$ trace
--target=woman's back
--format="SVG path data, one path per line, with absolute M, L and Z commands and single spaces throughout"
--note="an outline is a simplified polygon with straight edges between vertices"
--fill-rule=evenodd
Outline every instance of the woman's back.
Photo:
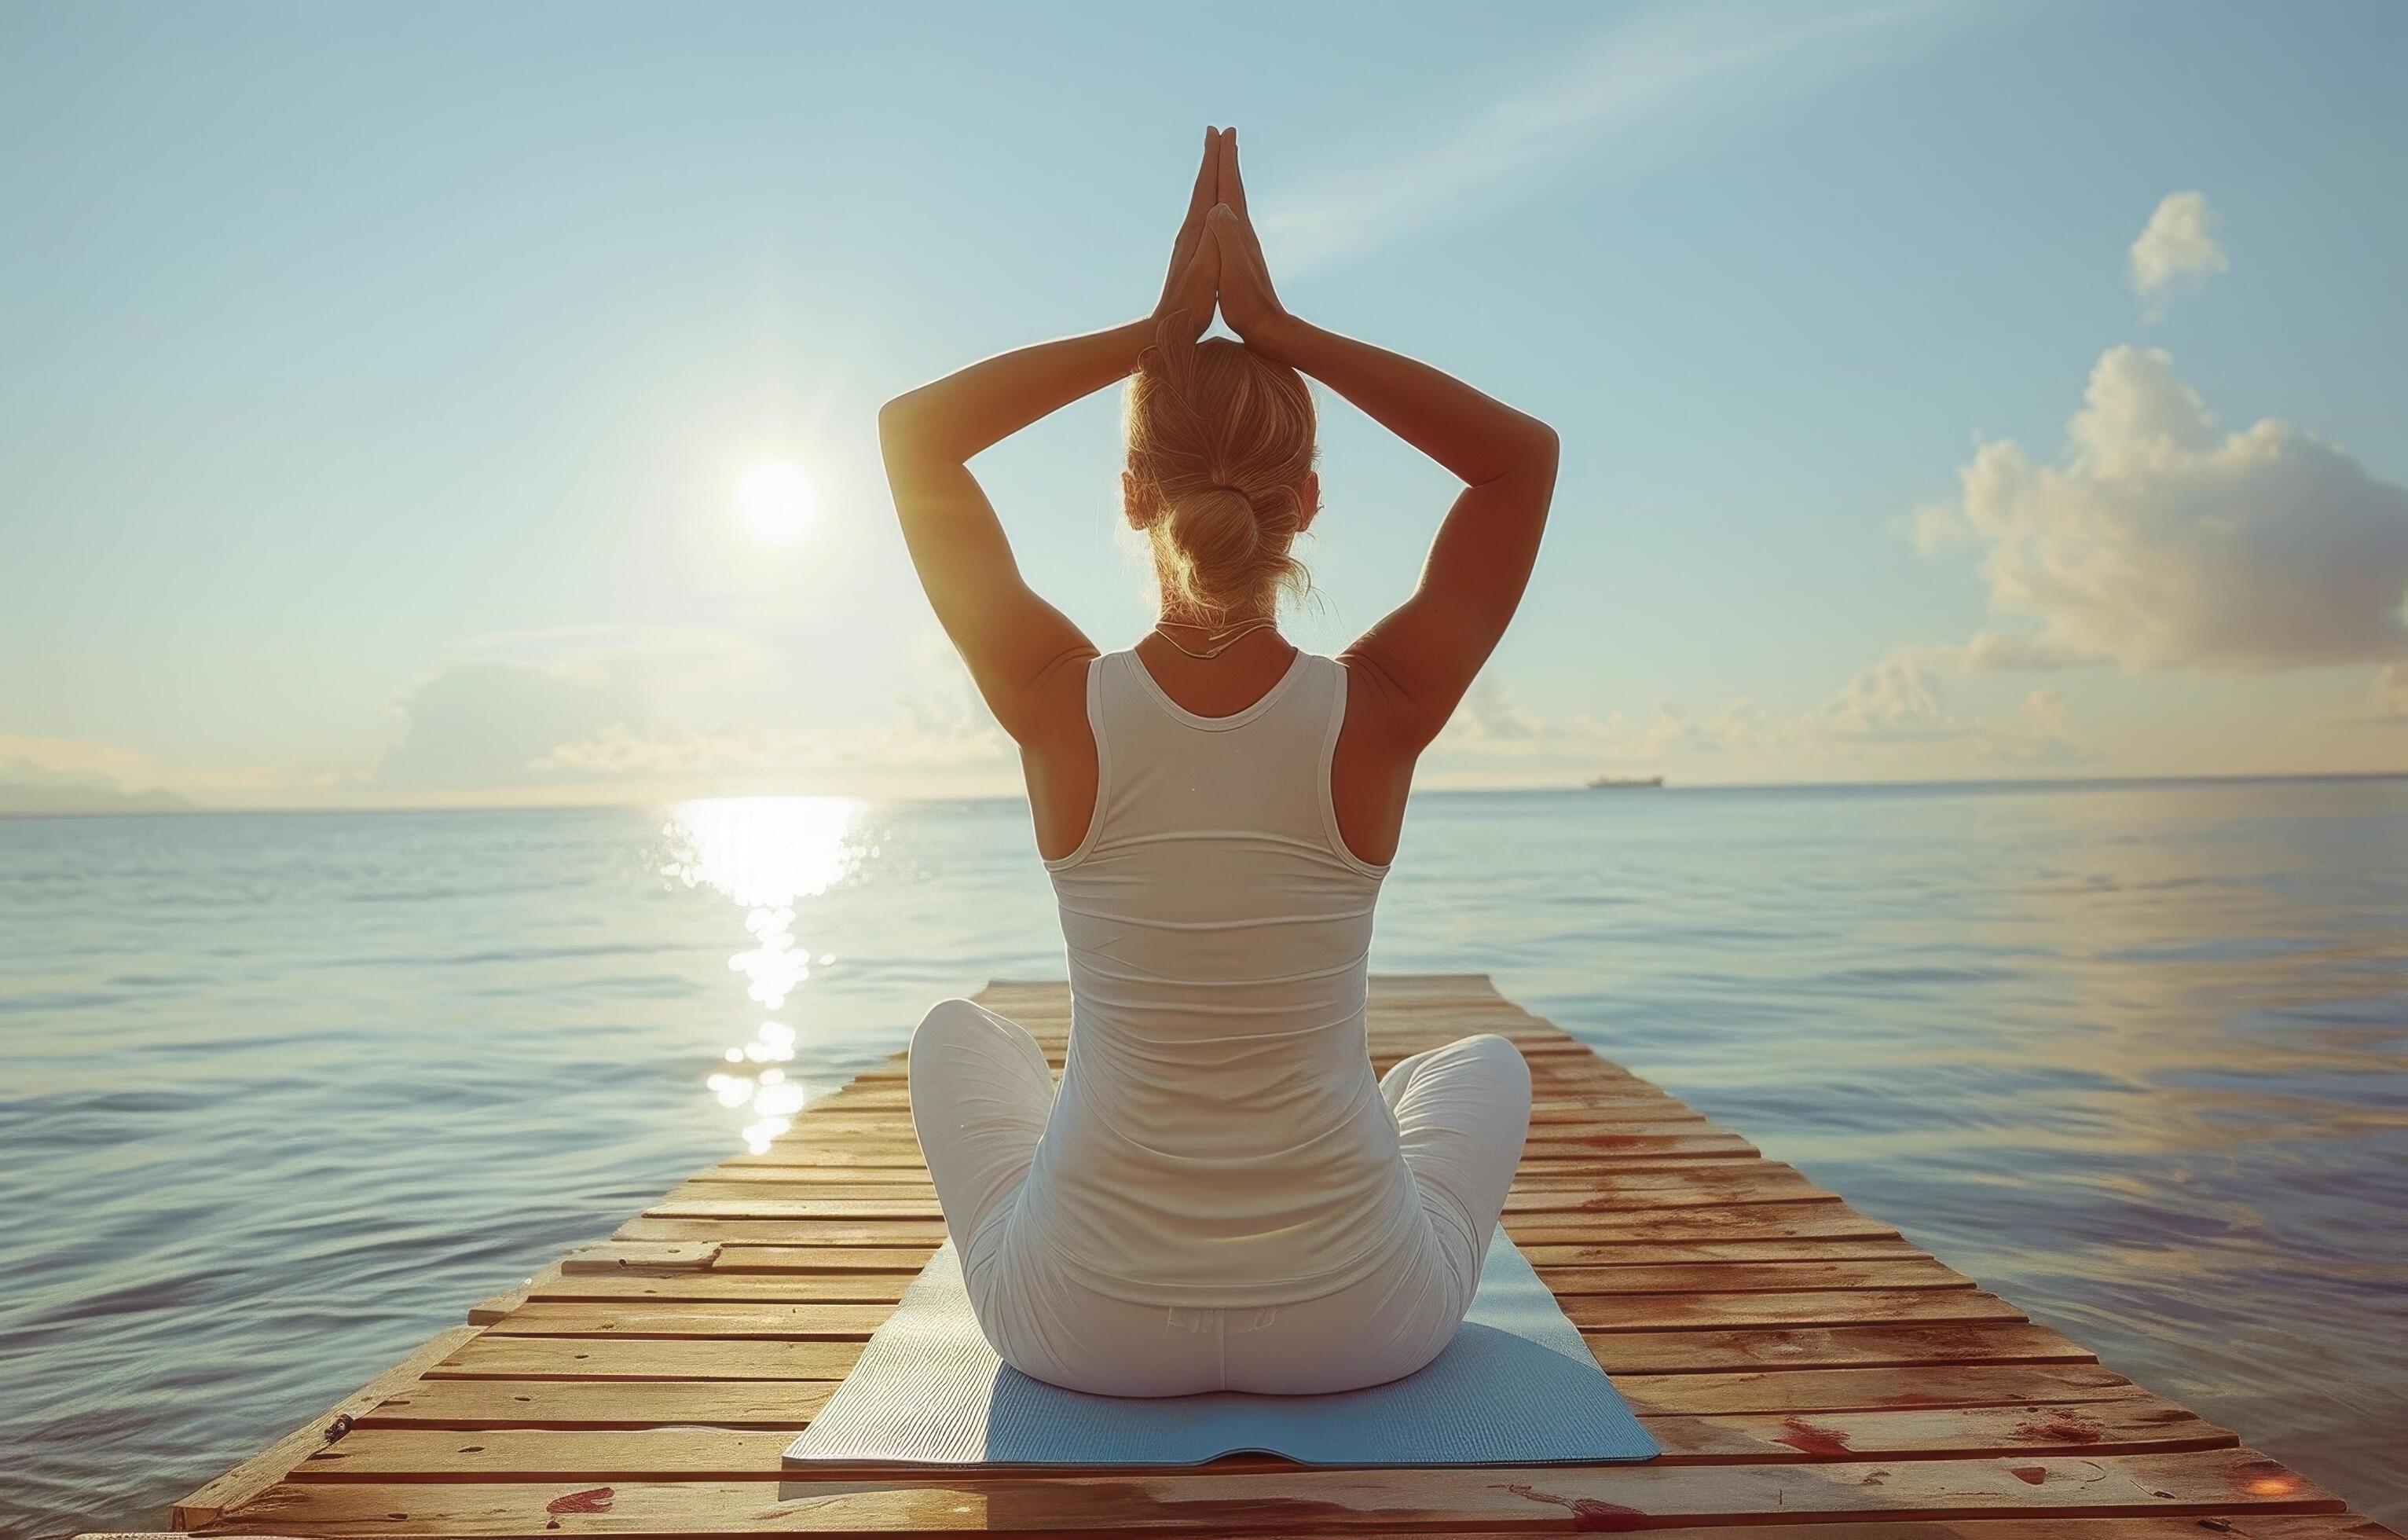
M 1006 1362 L 1053 1383 L 1106 1394 L 1168 1395 L 1220 1389 L 1297 1394 L 1350 1389 L 1413 1372 L 1441 1350 L 1467 1310 L 1524 1144 L 1529 1070 L 1505 1037 L 1478 1033 L 1412 1053 L 1375 1076 L 1364 1034 L 1367 955 L 1383 857 L 1395 848 L 1417 757 L 1444 727 L 1509 623 L 1534 565 L 1555 476 L 1557 441 L 1546 425 L 1420 362 L 1306 324 L 1279 303 L 1246 211 L 1233 131 L 1210 130 L 1160 302 L 1144 320 L 992 356 L 886 403 L 879 435 L 902 530 L 929 601 L 1020 756 L 1068 943 L 1075 1020 L 1061 1084 L 1029 1031 L 968 1000 L 939 1000 L 914 1031 L 908 1065 L 913 1120 L 982 1330 Z M 968 461 L 1050 410 L 1127 377 L 1123 512 L 1151 551 L 1161 612 L 1140 653 L 1100 654 L 1082 629 L 1030 589 Z M 1280 596 L 1307 586 L 1296 545 L 1322 514 L 1315 405 L 1308 375 L 1397 433 L 1462 482 L 1413 591 L 1336 659 L 1293 653 L 1275 632 Z M 1215 309 L 1240 340 L 1202 337 Z
M 1346 672 L 1335 659 L 1301 652 L 1259 699 L 1228 716 L 1200 716 L 1177 705 L 1131 650 L 1091 660 L 1085 687 L 1098 775 L 1095 809 L 1082 844 L 1049 862 L 1067 945 L 1074 1019 L 1065 1073 L 1019 1218 L 1067 1270 L 1100 1293 L 1187 1305 L 1277 1304 L 1333 1290 L 1379 1268 L 1415 1239 L 1419 1199 L 1366 1051 L 1364 1012 L 1374 906 L 1385 869 L 1354 857 L 1339 835 L 1328 770 L 1344 716 Z

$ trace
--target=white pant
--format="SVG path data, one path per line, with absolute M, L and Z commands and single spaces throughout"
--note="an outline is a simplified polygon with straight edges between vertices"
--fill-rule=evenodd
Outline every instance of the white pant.
M 1397 1120 L 1404 1157 L 1422 1190 L 1422 1242 L 1398 1266 L 1317 1298 L 1276 1306 L 1213 1309 L 1147 1305 L 1096 1293 L 1065 1276 L 1037 1246 L 1018 1246 L 1012 1217 L 1056 1088 L 1042 1050 L 1020 1026 L 965 1000 L 947 1000 L 932 1008 L 913 1034 L 909 1060 L 910 1099 L 915 1126 L 982 1333 L 1005 1362 L 1040 1380 L 1092 1393 L 1154 1398 L 1223 1389 L 1287 1394 L 1328 1392 L 1381 1383 L 1418 1370 L 1450 1342 L 1467 1311 L 1526 1134 L 1530 1096 L 1529 1069 L 1510 1040 L 1489 1032 L 1407 1057 L 1381 1078 L 1382 1096 Z

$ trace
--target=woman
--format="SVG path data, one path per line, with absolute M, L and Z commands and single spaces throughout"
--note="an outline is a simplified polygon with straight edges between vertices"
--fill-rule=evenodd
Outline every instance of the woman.
M 1150 318 L 988 359 L 888 403 L 879 423 L 888 473 L 911 557 L 938 615 L 1021 755 L 1039 852 L 1054 884 L 1067 943 L 1074 1023 L 1058 1096 L 1041 1048 L 1017 1025 L 962 1000 L 940 1002 L 913 1033 L 908 1070 L 914 1121 L 982 1331 L 1003 1360 L 1036 1378 L 1098 1394 L 1319 1393 L 1381 1383 L 1421 1368 L 1451 1340 L 1468 1307 L 1527 1130 L 1529 1071 L 1507 1039 L 1484 1033 L 1416 1054 L 1375 1077 L 1365 1037 L 1367 959 L 1375 899 L 1398 843 L 1415 761 L 1455 708 L 1512 615 L 1535 559 L 1555 474 L 1557 439 L 1549 427 L 1418 363 L 1304 323 L 1281 308 L 1250 223 L 1231 131 L 1211 131 L 1163 295 Z M 980 450 L 1130 372 L 1126 518 L 1151 540 L 1161 619 L 1132 649 L 1106 654 L 1022 582 L 997 518 L 966 465 Z M 1292 544 L 1318 514 L 1313 405 L 1302 375 L 1321 381 L 1463 480 L 1414 594 L 1335 659 L 1299 652 L 1277 631 L 1277 598 L 1304 582 Z M 1215 305 L 1241 342 L 1199 339 Z

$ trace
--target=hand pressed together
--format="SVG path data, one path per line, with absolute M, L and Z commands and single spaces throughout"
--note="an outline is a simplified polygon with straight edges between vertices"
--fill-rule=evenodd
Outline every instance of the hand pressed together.
M 1163 295 L 1154 313 L 1156 320 L 1183 311 L 1191 336 L 1201 336 L 1216 309 L 1233 332 L 1251 345 L 1262 346 L 1286 317 L 1270 279 L 1258 237 L 1250 220 L 1238 158 L 1235 128 L 1208 128 L 1203 159 L 1174 248 Z
M 1212 319 L 1219 269 L 1219 247 L 1207 232 L 1208 216 L 1214 205 L 1222 153 L 1217 130 L 1208 128 L 1202 159 L 1185 215 L 1176 237 L 1163 294 L 1154 314 L 1157 322 L 1178 312 L 1184 315 L 1191 337 L 1200 337 Z

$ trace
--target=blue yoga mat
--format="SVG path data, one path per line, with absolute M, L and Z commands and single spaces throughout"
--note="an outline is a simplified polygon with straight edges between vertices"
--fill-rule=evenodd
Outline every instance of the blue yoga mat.
M 905 1291 L 894 1316 L 873 1334 L 856 1366 L 784 1456 L 794 1464 L 1120 1466 L 1197 1464 L 1227 1453 L 1256 1450 L 1319 1466 L 1474 1465 L 1647 1460 L 1658 1453 L 1547 1289 L 1499 1227 L 1492 1237 L 1474 1301 L 1455 1338 L 1438 1358 L 1410 1376 L 1362 1389 L 1295 1397 L 1218 1391 L 1174 1398 L 1114 1398 L 1068 1390 L 1025 1375 L 1001 1362 L 976 1325 L 954 1247 L 948 1241 Z

